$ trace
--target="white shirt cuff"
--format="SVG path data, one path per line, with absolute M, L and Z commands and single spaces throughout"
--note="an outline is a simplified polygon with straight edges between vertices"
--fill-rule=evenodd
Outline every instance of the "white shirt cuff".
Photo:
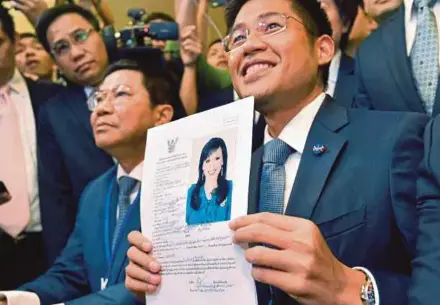
M 3 297 L 6 298 L 7 304 L 8 305 L 40 305 L 40 300 L 37 294 L 31 292 L 15 291 L 0 291 L 0 300 L 2 296 Z
M 368 269 L 361 267 L 355 267 L 352 269 L 361 271 L 364 273 L 365 273 L 370 280 L 373 286 L 374 292 L 375 301 L 375 305 L 380 305 L 380 300 L 378 287 L 375 279 L 373 275 Z

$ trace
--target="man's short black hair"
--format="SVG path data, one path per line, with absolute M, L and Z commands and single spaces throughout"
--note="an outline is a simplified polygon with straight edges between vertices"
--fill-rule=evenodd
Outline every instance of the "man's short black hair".
M 358 7 L 362 5 L 363 1 L 361 0 L 333 0 L 337 8 L 342 21 L 345 26 L 347 26 L 347 32 L 342 35 L 339 47 L 343 50 L 346 46 L 348 42 L 349 36 L 355 20 L 357 16 Z
M 10 40 L 13 43 L 15 43 L 15 24 L 12 17 L 9 13 L 9 12 L 4 6 L 0 4 L 0 22 L 1 28 L 6 35 Z
M 175 19 L 171 16 L 165 13 L 161 12 L 153 12 L 149 14 L 148 15 L 145 21 L 146 25 L 147 24 L 153 21 L 158 20 L 163 20 L 169 22 L 175 22 Z
M 332 35 L 331 25 L 325 12 L 321 7 L 319 2 L 316 0 L 291 0 L 293 10 L 301 17 L 302 21 L 307 29 L 313 36 L 318 37 L 324 35 Z M 225 10 L 225 15 L 227 26 L 229 30 L 233 27 L 236 18 L 241 9 L 249 0 L 228 0 Z M 321 67 L 321 74 L 324 88 L 326 88 L 329 72 L 329 68 L 330 64 Z
M 66 14 L 78 14 L 89 22 L 98 33 L 100 31 L 100 27 L 99 22 L 92 12 L 79 6 L 71 4 L 64 4 L 66 5 L 61 5 L 50 8 L 42 13 L 37 22 L 36 31 L 38 39 L 46 50 L 50 53 L 50 46 L 47 37 L 47 31 L 50 25 L 58 18 Z
M 166 71 L 165 67 L 153 66 L 128 59 L 122 59 L 115 62 L 109 66 L 105 73 L 104 78 L 117 71 L 124 70 L 128 70 L 140 72 L 143 77 L 143 84 L 150 97 L 150 102 L 152 106 L 167 104 L 171 105 L 174 110 L 173 121 L 182 117 L 181 112 L 182 104 L 179 95 L 179 89 L 176 83 L 170 74 Z
M 209 44 L 208 49 L 208 50 L 214 45 L 220 43 L 222 43 L 222 40 L 220 39 L 216 39 L 214 40 Z

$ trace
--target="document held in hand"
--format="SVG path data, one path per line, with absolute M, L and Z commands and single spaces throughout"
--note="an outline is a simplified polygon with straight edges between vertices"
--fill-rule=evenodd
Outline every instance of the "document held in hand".
M 228 226 L 230 220 L 247 214 L 254 108 L 254 98 L 248 98 L 198 114 L 149 130 L 144 165 L 141 201 L 141 221 L 143 234 L 153 242 L 153 255 L 162 265 L 162 281 L 159 289 L 155 295 L 147 296 L 147 304 L 152 305 L 186 304 L 197 305 L 223 305 L 227 304 L 256 305 L 257 301 L 255 284 L 251 274 L 251 265 L 245 259 L 245 245 L 240 246 L 232 244 L 232 233 Z

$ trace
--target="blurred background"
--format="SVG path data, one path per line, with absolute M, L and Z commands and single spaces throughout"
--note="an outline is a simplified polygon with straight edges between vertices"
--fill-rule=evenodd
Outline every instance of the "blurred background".
M 157 11 L 166 13 L 174 16 L 174 0 L 107 0 L 110 6 L 116 22 L 115 23 L 116 28 L 120 28 L 128 24 L 127 10 L 131 8 L 143 8 L 148 12 L 153 12 Z M 12 11 L 12 14 L 15 20 L 18 33 L 25 32 L 34 32 L 33 28 L 21 12 Z M 209 15 L 218 27 L 222 34 L 224 34 L 226 30 L 223 14 L 223 8 L 209 8 Z M 208 41 L 211 41 L 217 38 L 219 38 L 212 26 L 210 26 L 208 34 Z M 45 0 L 51 6 L 53 5 L 55 0 Z

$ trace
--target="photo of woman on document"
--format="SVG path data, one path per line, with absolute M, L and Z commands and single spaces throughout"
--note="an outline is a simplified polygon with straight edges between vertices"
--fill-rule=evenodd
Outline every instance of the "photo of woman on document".
M 228 153 L 225 141 L 221 138 L 216 137 L 209 140 L 202 149 L 198 166 L 198 177 L 197 182 L 190 187 L 188 191 L 186 214 L 186 224 L 191 225 L 210 223 L 230 220 L 231 214 L 232 181 L 227 180 L 227 169 Z

